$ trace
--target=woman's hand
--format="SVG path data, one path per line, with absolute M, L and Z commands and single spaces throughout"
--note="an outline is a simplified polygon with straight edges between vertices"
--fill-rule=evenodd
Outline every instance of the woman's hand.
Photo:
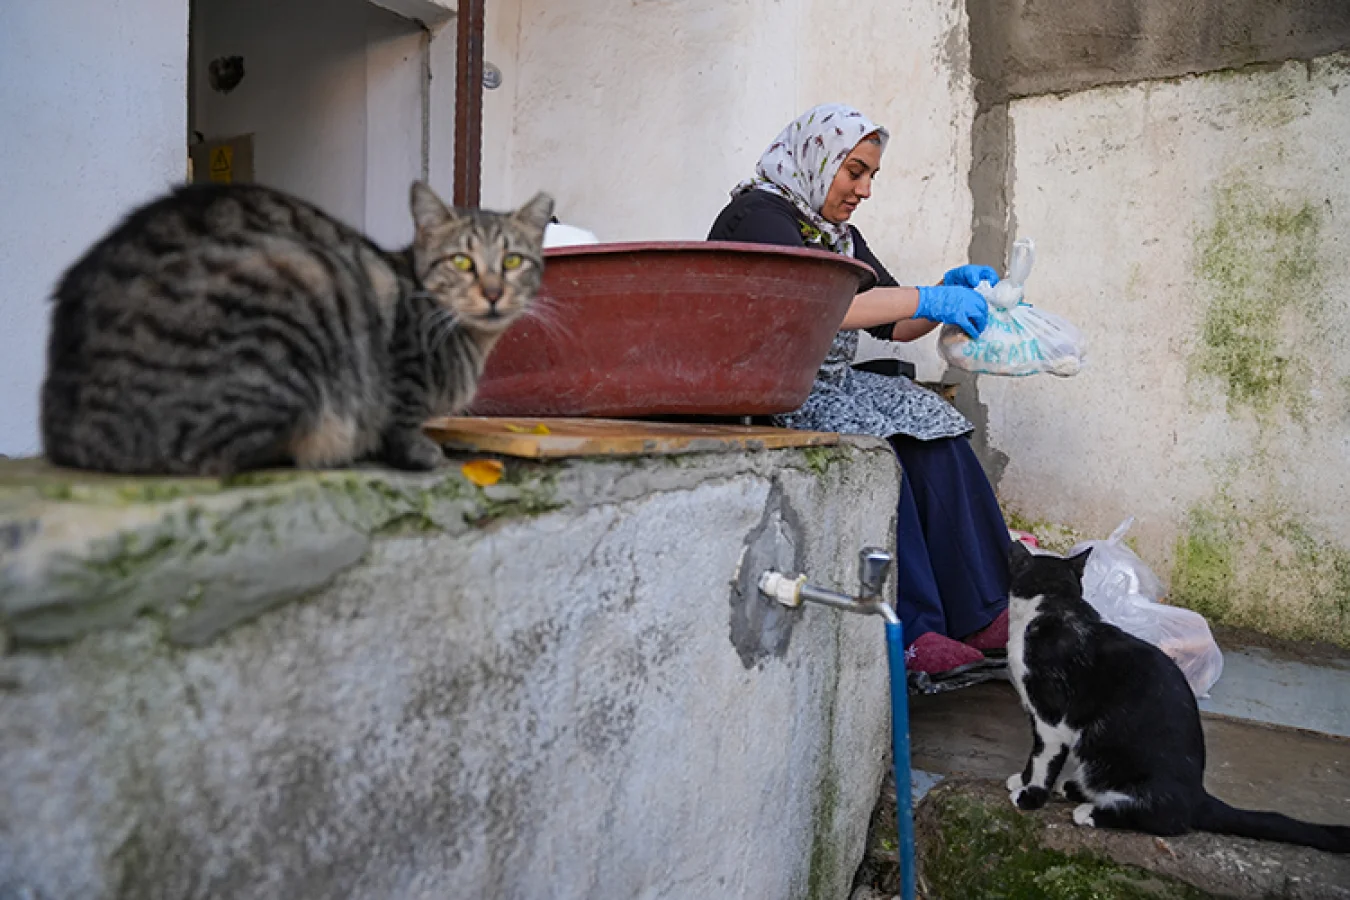
M 964 265 L 950 270 L 943 276 L 941 284 L 947 286 L 959 286 L 973 289 L 982 281 L 987 282 L 991 287 L 999 282 L 999 277 L 993 268 L 986 266 Z
M 988 314 L 987 302 L 979 293 L 967 287 L 945 286 L 918 287 L 919 302 L 914 317 L 958 326 L 973 339 L 978 337 L 986 326 Z

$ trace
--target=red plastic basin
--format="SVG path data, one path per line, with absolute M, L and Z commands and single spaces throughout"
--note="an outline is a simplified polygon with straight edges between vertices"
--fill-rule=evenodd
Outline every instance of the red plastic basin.
M 669 415 L 737 416 L 788 412 L 801 406 L 856 290 L 876 277 L 869 267 L 849 257 L 823 251 L 727 242 L 608 243 L 547 250 L 546 269 L 540 293 L 541 314 L 517 323 L 502 338 L 490 356 L 471 412 L 491 416 L 584 416 L 629 417 Z

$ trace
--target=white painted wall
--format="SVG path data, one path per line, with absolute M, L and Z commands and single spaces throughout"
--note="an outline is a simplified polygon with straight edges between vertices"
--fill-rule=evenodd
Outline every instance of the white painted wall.
M 931 281 L 962 258 L 970 239 L 971 206 L 966 181 L 970 155 L 969 126 L 973 113 L 963 4 L 951 0 L 936 5 L 915 0 L 887 4 L 884 13 L 862 12 L 819 0 L 689 0 L 682 2 L 499 0 L 488 7 L 486 58 L 504 70 L 504 85 L 484 95 L 483 203 L 491 208 L 518 204 L 541 188 L 554 193 L 559 217 L 609 240 L 702 239 L 736 183 L 751 174 L 758 156 L 790 119 L 812 104 L 828 101 L 851 102 L 890 129 L 896 137 L 883 163 L 884 177 L 856 220 L 880 258 L 901 280 Z
M 1021 101 L 1013 105 L 1016 151 L 1013 208 L 1018 233 L 1036 238 L 1039 255 L 1027 287 L 1028 300 L 1073 319 L 1089 335 L 1091 363 L 1077 378 L 980 379 L 980 396 L 990 407 L 990 443 L 1010 457 L 999 491 L 1006 504 L 1033 518 L 1065 523 L 1102 538 L 1127 514 L 1139 517 L 1132 532 L 1145 556 L 1184 593 L 1188 572 L 1208 548 L 1222 577 L 1204 601 L 1220 616 L 1286 634 L 1350 640 L 1350 442 L 1350 225 L 1350 54 L 1263 71 L 1227 73 Z M 1228 383 L 1204 365 L 1215 343 L 1205 322 L 1232 321 L 1266 305 L 1276 311 L 1270 326 L 1253 332 L 1270 340 L 1239 361 L 1238 380 L 1260 372 L 1259 359 L 1283 359 L 1287 377 L 1251 402 L 1240 395 L 1230 402 Z M 1215 320 L 1227 297 L 1237 301 L 1228 316 Z
M 142 202 L 185 175 L 187 0 L 8 0 L 0 5 L 0 226 L 0 454 L 23 455 L 38 452 L 38 392 L 45 365 L 48 297 L 61 271 L 134 203 Z
M 409 244 L 414 232 L 409 205 L 409 183 L 423 177 L 424 155 L 427 151 L 423 106 L 427 58 L 428 33 L 405 20 L 370 7 L 366 32 L 365 230 L 377 241 L 392 247 Z
M 194 127 L 209 139 L 254 133 L 254 180 L 296 193 L 388 244 L 406 243 L 412 232 L 407 200 L 409 183 L 423 174 L 423 91 L 427 34 L 418 25 L 362 0 L 327 0 L 321 10 L 305 0 L 198 0 L 193 26 L 196 65 Z M 205 75 L 210 59 L 241 54 L 246 74 L 239 86 L 226 95 L 212 90 Z

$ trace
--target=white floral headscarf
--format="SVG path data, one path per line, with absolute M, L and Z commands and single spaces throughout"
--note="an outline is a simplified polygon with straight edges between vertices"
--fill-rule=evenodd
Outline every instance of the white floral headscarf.
M 839 167 L 862 138 L 875 132 L 884 151 L 889 135 L 886 129 L 874 123 L 856 109 L 842 104 L 822 104 L 809 110 L 787 125 L 759 159 L 754 177 L 738 184 L 731 193 L 733 198 L 754 188 L 774 193 L 792 202 L 807 224 L 803 231 L 808 243 L 818 243 L 826 249 L 853 256 L 853 243 L 848 223 L 832 223 L 821 217 L 820 212 Z

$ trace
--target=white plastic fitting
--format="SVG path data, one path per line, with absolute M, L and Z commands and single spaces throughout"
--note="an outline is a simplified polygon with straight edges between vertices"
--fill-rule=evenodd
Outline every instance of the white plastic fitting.
M 802 602 L 801 589 L 807 580 L 805 574 L 793 578 L 776 571 L 769 570 L 762 573 L 758 582 L 759 589 L 765 596 L 776 601 L 782 605 L 793 608 L 799 607 Z

